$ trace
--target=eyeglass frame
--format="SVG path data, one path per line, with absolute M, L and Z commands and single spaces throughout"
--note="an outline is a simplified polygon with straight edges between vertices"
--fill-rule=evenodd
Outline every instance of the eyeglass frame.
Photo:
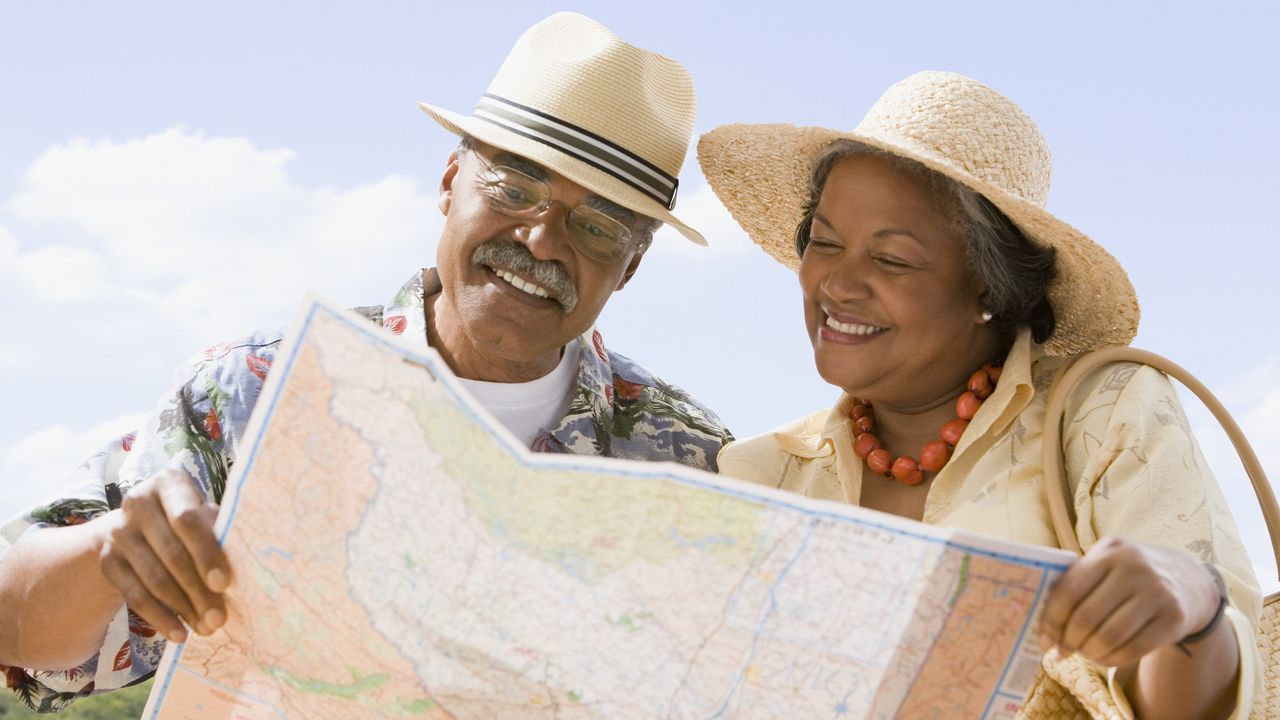
M 546 179 L 531 174 L 530 170 L 542 172 L 542 168 L 518 156 L 508 154 L 506 158 L 491 161 L 473 147 L 464 149 L 474 155 L 483 169 L 476 173 L 475 182 L 481 194 L 487 197 L 490 209 L 500 214 L 518 219 L 531 219 L 544 215 L 557 200 L 553 198 L 550 186 Z M 637 232 L 618 218 L 610 215 L 607 211 L 589 204 L 593 200 L 613 206 L 624 212 L 632 212 L 600 196 L 590 196 L 584 204 L 569 208 L 566 214 L 566 222 L 569 226 L 568 236 L 573 247 L 587 258 L 603 264 L 613 264 L 624 258 L 634 248 L 634 254 L 645 252 L 652 240 L 652 232 Z M 538 202 L 523 210 L 503 203 L 489 188 L 485 175 L 495 176 L 498 169 L 510 172 L 527 185 L 524 189 L 540 190 Z M 616 226 L 610 230 L 618 240 L 609 247 L 617 249 L 608 256 L 601 256 L 583 244 L 585 240 L 574 230 L 573 219 L 582 219 L 585 213 L 590 223 Z M 596 222 L 596 217 L 605 223 Z

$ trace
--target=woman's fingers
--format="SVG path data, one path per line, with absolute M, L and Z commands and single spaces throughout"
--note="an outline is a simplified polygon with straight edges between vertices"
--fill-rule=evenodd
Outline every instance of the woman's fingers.
M 1079 641 L 1068 640 L 1063 646 L 1094 660 L 1121 656 L 1135 660 L 1150 651 L 1156 649 L 1155 645 L 1146 646 L 1138 644 L 1138 638 L 1158 620 L 1158 615 L 1153 607 L 1132 593 L 1127 593 L 1128 598 L 1103 609 L 1101 605 L 1076 613 L 1080 618 L 1079 626 L 1072 624 L 1067 633 L 1069 638 L 1075 633 L 1079 633 Z M 1094 612 L 1107 613 L 1098 620 Z
M 1099 542 L 1067 571 L 1051 591 L 1041 620 L 1041 644 L 1045 649 L 1056 645 L 1064 652 L 1078 652 L 1093 661 L 1108 665 L 1130 664 L 1153 650 L 1174 643 L 1192 631 L 1202 616 L 1213 614 L 1208 606 L 1212 593 L 1205 594 L 1209 577 L 1200 564 L 1183 551 L 1110 538 Z
M 1051 590 L 1042 613 L 1040 639 L 1042 647 L 1045 651 L 1054 646 L 1062 646 L 1067 625 L 1076 608 L 1106 577 L 1110 571 L 1110 565 L 1098 557 L 1093 557 L 1092 548 L 1090 554 L 1077 560 L 1059 580 Z

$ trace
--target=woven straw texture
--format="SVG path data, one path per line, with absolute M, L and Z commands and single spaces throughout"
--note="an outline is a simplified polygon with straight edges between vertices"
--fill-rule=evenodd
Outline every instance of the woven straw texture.
M 1258 627 L 1258 643 L 1262 659 L 1266 665 L 1264 688 L 1255 697 L 1251 720 L 1274 720 L 1280 717 L 1280 592 L 1269 596 L 1265 599 Z
M 752 239 L 774 258 L 794 270 L 799 264 L 792 240 L 808 197 L 812 164 L 824 146 L 840 139 L 851 139 L 920 163 L 980 193 L 1002 210 L 1032 241 L 1057 248 L 1058 276 L 1049 290 L 1058 328 L 1045 345 L 1051 355 L 1069 355 L 1100 347 L 1126 344 L 1135 337 L 1139 318 L 1138 300 L 1126 273 L 1113 256 L 1082 233 L 1046 211 L 1052 164 L 1046 143 L 1031 119 L 1008 99 L 976 81 L 956 74 L 930 71 L 915 74 L 890 87 L 852 132 L 784 124 L 722 126 L 702 136 L 698 148 L 699 161 L 711 187 Z
M 1033 720 L 1066 718 L 1074 720 L 1088 720 L 1092 718 L 1111 720 L 1122 720 L 1125 716 L 1116 706 L 1105 684 L 1089 664 L 1077 654 L 1069 657 L 1051 660 L 1046 658 L 1018 718 Z
M 672 176 L 678 176 L 692 138 L 696 106 L 694 87 L 688 71 L 677 61 L 624 42 L 601 24 L 576 13 L 560 12 L 541 21 L 525 32 L 517 41 L 490 84 L 488 92 L 576 126 L 629 151 Z M 553 170 L 577 184 L 634 211 L 667 222 L 695 243 L 706 245 L 702 235 L 677 218 L 667 208 L 613 176 L 548 145 L 473 116 L 462 115 L 424 102 L 418 107 L 452 133 L 470 135 L 486 143 L 527 158 Z
M 1043 720 L 1065 718 L 1072 720 L 1108 720 L 1126 717 L 1114 702 L 1105 686 L 1083 660 L 1074 655 L 1056 662 L 1046 661 L 1032 688 L 1018 717 L 1027 720 Z M 1275 720 L 1280 717 L 1280 592 L 1266 597 L 1257 633 L 1262 659 L 1266 665 L 1264 688 L 1255 695 L 1249 720 Z

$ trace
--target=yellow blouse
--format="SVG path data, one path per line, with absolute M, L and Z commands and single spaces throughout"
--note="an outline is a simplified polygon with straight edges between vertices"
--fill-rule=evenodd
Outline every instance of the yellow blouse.
M 1121 363 L 1098 369 L 1079 383 L 1067 405 L 1063 423 L 1065 469 L 1074 484 L 1075 532 L 1085 550 L 1104 536 L 1114 536 L 1185 549 L 1195 557 L 1219 567 L 1232 600 L 1226 611 L 1242 649 L 1238 701 L 1233 718 L 1247 718 L 1255 689 L 1262 687 L 1262 665 L 1253 635 L 1262 601 L 1255 577 L 1224 498 L 1200 452 L 1182 408 L 1167 377 L 1150 367 Z M 1030 544 L 1057 546 L 1044 489 L 1040 453 L 1047 391 L 1064 359 L 1048 357 L 1025 330 L 1017 338 L 1005 362 L 1000 382 L 972 419 L 950 461 L 935 477 L 928 491 L 922 521 Z M 822 499 L 859 505 L 865 464 L 853 453 L 849 397 L 846 393 L 836 406 L 723 448 L 718 458 L 721 474 Z M 1133 716 L 1112 668 L 1094 668 L 1121 709 Z

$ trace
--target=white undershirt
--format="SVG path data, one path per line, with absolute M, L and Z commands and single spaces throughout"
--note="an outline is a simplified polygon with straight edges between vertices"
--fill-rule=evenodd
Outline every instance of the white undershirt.
M 543 429 L 554 429 L 567 414 L 576 382 L 579 365 L 580 342 L 575 339 L 566 345 L 561 359 L 557 366 L 545 376 L 524 383 L 502 383 L 461 379 L 462 384 L 491 414 L 514 434 L 527 448 Z

